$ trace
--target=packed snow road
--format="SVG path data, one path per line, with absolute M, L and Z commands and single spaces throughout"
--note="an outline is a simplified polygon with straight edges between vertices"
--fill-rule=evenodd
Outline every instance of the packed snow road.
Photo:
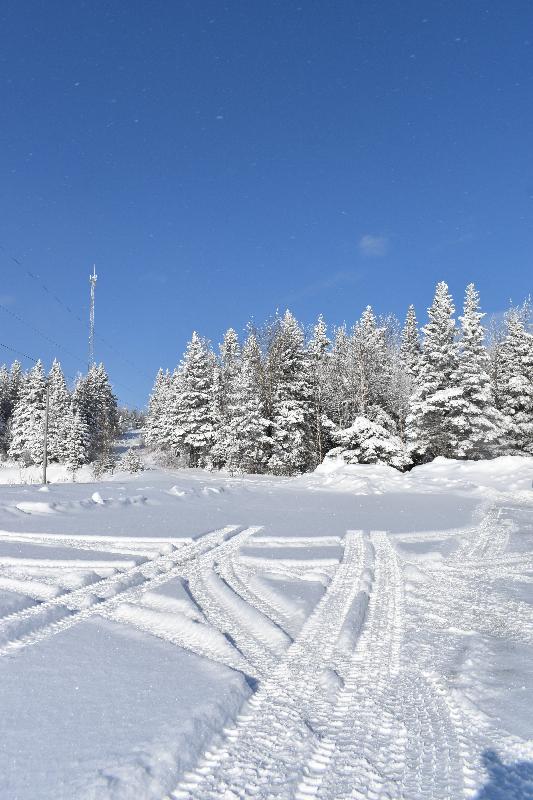
M 0 497 L 0 798 L 169 799 L 283 799 L 524 800 L 533 797 L 533 490 L 533 459 L 507 458 L 471 464 L 441 460 L 403 475 L 385 467 L 337 467 L 293 480 L 152 471 L 136 478 L 121 475 L 99 485 L 53 485 L 44 494 L 36 487 L 3 487 Z

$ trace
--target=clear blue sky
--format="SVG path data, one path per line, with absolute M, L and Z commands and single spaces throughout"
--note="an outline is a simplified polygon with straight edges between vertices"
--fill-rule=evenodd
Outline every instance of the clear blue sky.
M 530 0 L 457 1 L 239 2 L 188 0 L 57 2 L 4 0 L 0 10 L 0 246 L 0 303 L 64 347 L 60 350 L 0 307 L 0 342 L 49 361 L 56 354 L 70 374 L 85 366 L 87 347 L 88 277 L 93 261 L 97 266 L 97 331 L 115 350 L 97 341 L 97 356 L 107 364 L 121 401 L 143 406 L 157 368 L 175 365 L 193 328 L 218 342 L 227 326 L 242 328 L 252 315 L 257 322 L 288 305 L 305 324 L 322 312 L 330 323 L 353 322 L 366 304 L 403 316 L 411 301 L 423 320 L 436 280 L 447 279 L 458 302 L 467 281 L 477 282 L 485 309 L 495 313 L 532 290 L 533 210 L 533 6 Z M 52 297 L 51 291 L 73 310 L 72 315 Z M 49 292 L 26 273 L 38 274 Z

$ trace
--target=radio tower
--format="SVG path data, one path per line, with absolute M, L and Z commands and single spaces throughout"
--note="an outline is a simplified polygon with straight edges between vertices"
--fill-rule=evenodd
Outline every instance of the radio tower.
M 94 333 L 95 311 L 95 288 L 97 280 L 97 277 L 95 269 L 95 265 L 93 265 L 93 273 L 90 277 L 90 319 L 89 342 L 89 360 L 88 364 L 89 370 L 94 363 Z

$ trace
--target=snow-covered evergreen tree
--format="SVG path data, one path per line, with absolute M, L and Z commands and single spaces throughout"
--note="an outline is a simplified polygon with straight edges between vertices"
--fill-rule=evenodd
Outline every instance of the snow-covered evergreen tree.
M 74 408 L 88 427 L 90 438 L 90 460 L 100 459 L 106 462 L 110 459 L 112 444 L 119 431 L 117 402 L 112 390 L 108 377 L 103 364 L 92 365 L 87 375 L 79 378 L 76 384 L 73 395 L 73 402 Z
M 243 347 L 239 373 L 234 376 L 234 385 L 231 392 L 231 407 L 225 434 L 225 459 L 227 469 L 231 472 L 260 473 L 266 471 L 272 442 L 269 433 L 270 421 L 266 418 L 265 403 L 262 393 L 261 368 L 261 352 L 255 335 L 251 332 Z
M 407 374 L 413 379 L 417 377 L 420 364 L 421 354 L 421 347 L 417 320 L 414 306 L 410 304 L 406 317 L 403 329 L 401 335 L 401 343 L 400 354 L 402 363 Z
M 143 431 L 144 439 L 149 448 L 155 448 L 167 449 L 170 442 L 169 417 L 169 413 L 172 402 L 171 391 L 172 383 L 170 373 L 160 369 L 157 374 L 153 389 L 149 399 L 148 410 Z
M 8 453 L 9 457 L 15 460 L 26 460 L 30 463 L 41 463 L 43 458 L 46 397 L 46 378 L 42 363 L 38 361 L 21 384 L 19 395 L 13 414 L 11 428 L 11 437 Z
M 273 341 L 268 357 L 271 372 L 275 377 L 275 386 L 272 397 L 272 454 L 269 461 L 269 469 L 276 474 L 289 475 L 305 471 L 313 464 L 313 447 L 312 424 L 313 420 L 312 393 L 309 380 L 308 355 L 306 351 L 303 331 L 292 314 L 288 310 L 280 321 L 278 332 Z
M 347 360 L 344 368 L 347 391 L 347 401 L 345 407 L 345 428 L 357 415 L 368 415 L 369 407 L 380 406 L 388 411 L 392 411 L 390 394 L 392 370 L 391 355 L 388 348 L 385 328 L 379 324 L 371 307 L 367 306 L 360 319 L 353 328 L 348 345 Z
M 194 332 L 187 346 L 180 369 L 180 383 L 176 406 L 176 427 L 174 431 L 174 446 L 190 467 L 203 466 L 209 462 L 209 456 L 215 434 L 212 416 L 213 390 L 213 379 L 215 364 L 215 358 L 206 341 Z
M 144 465 L 136 448 L 129 448 L 121 459 L 118 465 L 120 469 L 133 474 L 144 471 Z
M 220 348 L 220 357 L 219 364 L 214 367 L 211 406 L 211 415 L 214 431 L 213 444 L 211 448 L 210 457 L 212 464 L 217 467 L 223 466 L 227 459 L 227 451 L 234 433 L 234 428 L 232 419 L 237 402 L 237 395 L 239 390 L 238 381 L 240 370 L 241 349 L 237 334 L 231 327 L 226 333 Z
M 48 459 L 52 462 L 59 462 L 65 459 L 65 428 L 71 400 L 60 363 L 55 359 L 48 376 L 49 392 L 49 414 L 48 437 Z
M 78 412 L 70 405 L 67 411 L 64 426 L 64 442 L 62 450 L 62 457 L 69 470 L 74 474 L 83 465 L 89 462 L 90 444 L 90 434 L 87 426 Z
M 21 365 L 19 361 L 15 361 L 8 372 L 6 367 L 2 367 L 0 378 L 0 451 L 5 454 L 9 447 L 11 433 L 10 433 L 14 409 L 18 401 L 21 389 L 24 379 L 24 375 Z
M 328 421 L 326 417 L 326 397 L 328 377 L 328 365 L 330 341 L 327 335 L 327 327 L 321 314 L 314 327 L 312 336 L 308 344 L 310 380 L 312 395 L 314 442 L 314 464 L 317 465 L 321 463 L 330 445 Z
M 345 324 L 335 329 L 332 347 L 328 361 L 325 395 L 325 404 L 326 414 L 336 427 L 340 428 L 348 426 L 353 416 L 349 393 L 350 380 L 349 375 L 349 363 L 350 341 Z
M 450 394 L 453 394 L 453 378 L 457 368 L 457 348 L 453 301 L 445 282 L 440 282 L 437 286 L 433 302 L 428 311 L 429 321 L 423 329 L 424 339 L 417 384 L 411 400 L 409 413 L 406 423 L 407 442 L 416 461 L 427 461 L 439 455 L 454 457 L 454 452 L 449 423 L 450 409 Z
M 484 331 L 481 321 L 485 315 L 480 311 L 479 295 L 473 284 L 469 284 L 466 290 L 463 315 L 459 317 L 461 325 L 457 368 L 452 376 L 452 388 L 448 394 L 448 427 L 450 438 L 450 449 L 455 457 L 472 459 L 487 458 L 495 453 L 504 433 L 504 419 L 500 412 L 496 409 L 492 392 L 489 371 L 489 359 L 484 344 Z
M 328 453 L 329 458 L 340 457 L 348 464 L 385 464 L 402 470 L 410 463 L 410 459 L 400 438 L 388 430 L 382 425 L 359 414 L 349 428 L 336 431 L 333 435 L 334 442 L 339 445 Z
M 0 453 L 6 453 L 8 444 L 8 436 L 9 424 L 12 412 L 11 405 L 11 384 L 9 371 L 5 365 L 0 366 Z
M 522 308 L 512 308 L 505 316 L 505 333 L 503 339 L 496 346 L 496 356 L 498 367 L 494 383 L 494 389 L 497 406 L 506 418 L 507 428 L 507 443 L 510 450 L 520 450 L 533 453 L 533 335 L 527 330 L 527 322 L 529 314 L 529 306 L 526 302 Z
M 18 401 L 22 388 L 24 382 L 26 377 L 22 369 L 21 363 L 17 360 L 15 360 L 12 365 L 10 371 L 10 382 L 11 386 L 10 391 L 10 403 L 11 401 L 10 415 L 12 415 L 15 406 Z

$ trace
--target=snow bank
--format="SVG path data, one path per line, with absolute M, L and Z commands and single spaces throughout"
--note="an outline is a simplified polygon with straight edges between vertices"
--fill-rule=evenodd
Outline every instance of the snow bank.
M 447 486 L 454 485 L 477 486 L 506 492 L 513 491 L 531 490 L 533 486 L 533 457 L 527 456 L 502 456 L 491 460 L 468 461 L 448 459 L 441 457 L 437 458 L 431 463 L 414 468 L 410 474 L 413 480 L 444 482 Z
M 410 472 L 402 473 L 391 467 L 383 465 L 347 465 L 343 458 L 326 458 L 313 474 L 302 478 L 310 489 L 330 489 L 350 492 L 363 495 L 378 494 L 393 491 L 409 491 L 425 492 L 438 490 L 487 488 L 503 492 L 518 491 L 531 491 L 533 502 L 533 458 L 529 456 L 502 456 L 491 460 L 467 461 L 439 457 L 432 462 L 413 468 Z

